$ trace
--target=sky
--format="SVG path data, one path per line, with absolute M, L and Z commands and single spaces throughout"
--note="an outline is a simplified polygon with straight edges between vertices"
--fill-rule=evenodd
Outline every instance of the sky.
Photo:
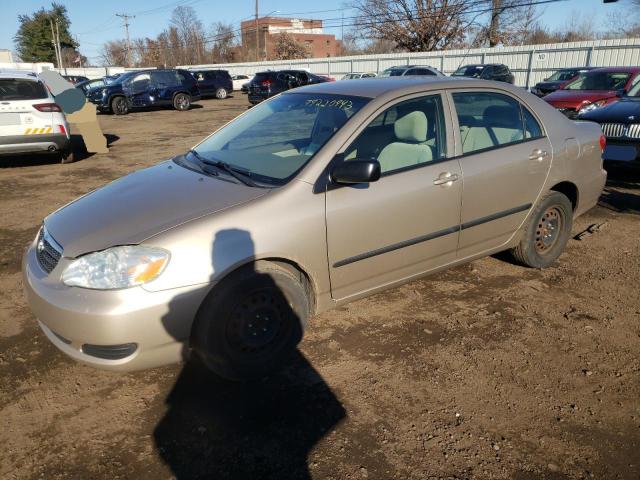
M 255 10 L 255 0 L 56 0 L 67 7 L 71 22 L 71 30 L 80 43 L 80 51 L 94 63 L 99 64 L 99 54 L 103 43 L 109 40 L 125 38 L 121 19 L 115 16 L 116 12 L 136 15 L 130 22 L 130 34 L 132 38 L 143 37 L 154 37 L 167 27 L 172 9 L 179 4 L 192 6 L 206 28 L 216 22 L 232 23 L 238 29 L 240 21 L 252 18 Z M 330 19 L 331 28 L 325 28 L 326 33 L 334 34 L 339 38 L 341 34 L 340 20 L 341 14 L 348 18 L 353 12 L 344 8 L 345 0 L 324 0 L 320 2 L 293 0 L 260 0 L 260 15 L 268 14 L 295 17 Z M 609 11 L 628 11 L 632 7 L 628 0 L 621 0 L 616 4 L 603 4 L 601 0 L 565 0 L 544 7 L 543 23 L 554 29 L 562 26 L 574 12 L 597 19 L 604 19 Z M 27 0 L 16 1 L 0 0 L 0 49 L 14 50 L 13 38 L 18 28 L 18 15 L 32 13 L 42 7 L 49 8 L 51 1 Z

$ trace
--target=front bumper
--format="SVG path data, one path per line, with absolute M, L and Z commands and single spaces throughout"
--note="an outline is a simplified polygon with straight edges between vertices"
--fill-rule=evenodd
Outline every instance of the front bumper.
M 605 150 L 603 153 L 603 159 L 606 165 L 627 168 L 640 168 L 640 140 L 611 139 L 607 138 Z
M 9 155 L 26 153 L 55 152 L 68 152 L 71 148 L 70 138 L 63 134 L 38 134 L 36 135 L 18 135 L 0 136 L 0 155 Z
M 66 354 L 76 360 L 99 368 L 120 371 L 129 371 L 143 369 L 181 361 L 185 356 L 192 324 L 198 309 L 208 291 L 207 286 L 199 285 L 155 292 L 151 292 L 139 287 L 121 290 L 101 291 L 66 286 L 60 281 L 61 273 L 71 260 L 63 257 L 49 275 L 40 266 L 36 258 L 34 241 L 23 258 L 23 280 L 27 300 L 43 331 L 52 343 Z M 123 352 L 124 358 L 111 358 L 103 352 Z M 134 346 L 128 350 L 123 349 L 124 345 Z

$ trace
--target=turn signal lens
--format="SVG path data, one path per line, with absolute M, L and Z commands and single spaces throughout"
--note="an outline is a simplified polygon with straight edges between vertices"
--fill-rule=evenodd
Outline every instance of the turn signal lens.
M 602 133 L 599 140 L 600 148 L 603 153 L 606 146 L 606 138 Z

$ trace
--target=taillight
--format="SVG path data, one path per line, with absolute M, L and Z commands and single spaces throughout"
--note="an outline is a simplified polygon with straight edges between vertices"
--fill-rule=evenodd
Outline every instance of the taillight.
M 62 111 L 60 107 L 60 106 L 55 103 L 44 103 L 40 104 L 34 104 L 33 107 L 37 110 L 41 112 L 60 112 Z
M 64 126 L 64 125 L 59 124 L 61 125 L 58 125 L 60 132 L 60 133 L 65 134 L 66 134 L 66 130 Z
M 261 86 L 266 87 L 270 87 L 272 83 L 271 80 L 265 80 L 261 82 Z
M 600 148 L 603 153 L 606 146 L 606 138 L 602 133 L 599 140 Z

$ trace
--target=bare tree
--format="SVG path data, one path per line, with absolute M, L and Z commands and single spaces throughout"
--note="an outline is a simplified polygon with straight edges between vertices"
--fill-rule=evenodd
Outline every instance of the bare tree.
M 104 65 L 114 66 L 121 65 L 125 65 L 127 57 L 127 45 L 125 40 L 116 40 L 107 42 L 103 45 L 101 55 Z
M 465 29 L 471 24 L 466 14 L 468 8 L 466 0 L 399 0 L 392 2 L 385 0 L 355 0 L 349 5 L 359 13 L 359 19 L 354 23 L 361 38 L 367 38 L 392 42 L 398 50 L 407 51 L 431 51 L 459 45 L 465 39 Z
M 212 25 L 211 32 L 212 47 L 210 53 L 211 61 L 225 63 L 233 61 L 236 54 L 237 41 L 233 26 L 234 25 L 218 22 Z
M 202 63 L 204 55 L 204 28 L 193 7 L 187 6 L 179 6 L 174 9 L 170 21 L 170 25 L 177 31 L 180 46 L 174 45 L 175 62 L 178 64 L 193 64 Z
M 296 38 L 285 32 L 277 34 L 274 47 L 275 59 L 284 60 L 308 58 L 310 55 L 305 46 L 299 42 L 294 39 Z

